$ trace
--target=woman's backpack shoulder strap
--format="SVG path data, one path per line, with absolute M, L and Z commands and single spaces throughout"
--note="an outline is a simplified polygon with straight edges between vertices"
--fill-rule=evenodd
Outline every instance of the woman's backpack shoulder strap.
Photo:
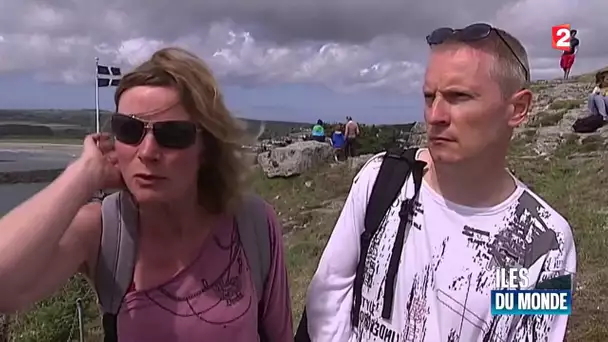
M 244 250 L 251 272 L 254 283 L 255 289 L 260 299 L 262 298 L 267 278 L 269 273 L 271 260 L 270 231 L 267 206 L 266 202 L 258 196 L 253 194 L 249 194 L 244 197 L 243 205 L 236 216 L 236 221 L 240 240 Z
M 102 200 L 102 230 L 95 275 L 94 284 L 100 306 L 103 311 L 103 325 L 105 336 L 104 341 L 116 341 L 116 318 L 124 298 L 131 286 L 137 253 L 138 227 L 138 211 L 129 193 L 120 191 L 109 195 Z

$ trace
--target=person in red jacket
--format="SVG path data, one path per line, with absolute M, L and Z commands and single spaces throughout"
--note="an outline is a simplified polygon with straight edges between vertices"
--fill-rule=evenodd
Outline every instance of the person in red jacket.
M 577 30 L 571 30 L 570 37 L 571 35 L 570 46 L 570 50 L 564 52 L 560 59 L 560 67 L 563 69 L 564 73 L 563 79 L 566 80 L 569 78 L 570 72 L 575 60 L 576 53 L 578 52 L 579 40 L 576 36 L 577 34 Z

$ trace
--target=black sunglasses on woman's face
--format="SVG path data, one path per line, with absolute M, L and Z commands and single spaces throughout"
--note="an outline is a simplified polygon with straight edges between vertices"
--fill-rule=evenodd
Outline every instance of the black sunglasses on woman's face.
M 465 42 L 470 41 L 475 41 L 488 38 L 493 31 L 510 51 L 522 67 L 525 73 L 526 81 L 529 81 L 529 71 L 510 45 L 497 29 L 488 24 L 482 23 L 476 23 L 468 26 L 462 29 L 455 29 L 447 27 L 439 28 L 433 31 L 431 34 L 427 35 L 426 40 L 429 45 L 438 45 L 443 43 L 450 38 Z
M 117 141 L 130 145 L 139 145 L 149 130 L 150 130 L 159 146 L 171 149 L 184 149 L 193 145 L 196 140 L 196 136 L 199 131 L 198 126 L 194 123 L 189 121 L 181 120 L 150 122 L 141 120 L 131 115 L 115 114 L 111 117 L 111 130 Z

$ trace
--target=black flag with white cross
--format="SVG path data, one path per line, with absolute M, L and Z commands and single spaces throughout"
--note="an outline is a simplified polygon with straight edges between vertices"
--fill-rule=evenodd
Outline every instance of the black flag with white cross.
M 122 75 L 120 67 L 107 66 L 101 65 L 97 65 L 97 87 L 108 87 L 112 86 L 113 87 L 118 86 Z

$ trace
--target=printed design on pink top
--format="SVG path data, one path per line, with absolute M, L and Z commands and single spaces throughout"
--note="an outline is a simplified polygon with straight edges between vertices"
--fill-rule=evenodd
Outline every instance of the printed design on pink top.
M 207 253 L 203 252 L 186 273 L 194 275 L 206 273 L 203 269 L 208 268 L 217 269 L 212 278 L 202 277 L 197 281 L 193 279 L 177 279 L 155 289 L 143 292 L 145 299 L 139 298 L 128 299 L 128 302 L 137 301 L 142 303 L 129 303 L 126 307 L 127 315 L 129 311 L 156 310 L 150 306 L 156 306 L 172 316 L 190 319 L 194 317 L 206 323 L 216 325 L 225 325 L 231 323 L 248 314 L 255 300 L 253 291 L 244 288 L 251 286 L 247 276 L 249 271 L 236 227 L 233 227 L 231 232 L 213 236 L 213 246 L 208 245 L 207 249 L 215 250 L 213 260 L 205 260 Z M 209 263 L 220 263 L 213 265 Z

